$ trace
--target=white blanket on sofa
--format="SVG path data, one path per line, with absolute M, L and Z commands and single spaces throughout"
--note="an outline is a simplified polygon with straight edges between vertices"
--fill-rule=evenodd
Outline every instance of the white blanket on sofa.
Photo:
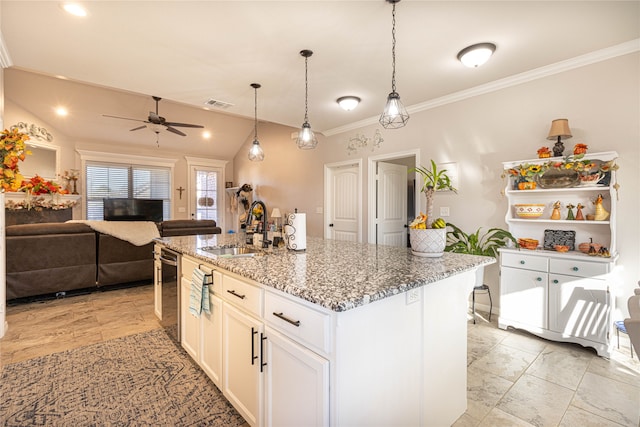
M 160 236 L 157 226 L 154 222 L 144 221 L 111 221 L 89 220 L 70 220 L 66 222 L 73 222 L 86 224 L 94 230 L 101 233 L 110 235 L 138 246 L 142 246 L 152 242 L 154 238 L 159 238 Z

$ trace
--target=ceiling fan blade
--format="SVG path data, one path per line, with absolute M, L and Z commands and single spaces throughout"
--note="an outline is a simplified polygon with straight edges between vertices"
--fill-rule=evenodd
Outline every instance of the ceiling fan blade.
M 177 134 L 181 136 L 186 136 L 186 134 L 170 126 L 166 126 L 166 129 L 171 132 Z
M 185 123 L 169 122 L 167 122 L 163 123 L 167 126 L 181 127 L 196 128 L 203 128 L 205 127 L 201 125 L 189 124 Z
M 131 129 L 130 130 L 130 131 L 134 131 L 146 128 L 147 126 L 145 125 L 144 125 Z
M 147 121 L 143 120 L 130 118 L 122 117 L 118 116 L 106 115 L 103 114 L 103 117 L 107 117 L 111 118 L 122 119 L 147 123 Z

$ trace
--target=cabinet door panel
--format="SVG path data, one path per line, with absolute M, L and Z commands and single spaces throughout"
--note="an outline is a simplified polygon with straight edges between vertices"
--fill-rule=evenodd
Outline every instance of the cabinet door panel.
M 232 404 L 251 426 L 259 425 L 262 411 L 262 375 L 260 371 L 263 328 L 262 323 L 242 312 L 225 302 L 223 306 L 223 362 L 224 366 L 223 383 L 223 393 Z
M 210 288 L 210 314 L 202 312 L 201 331 L 200 339 L 201 343 L 201 352 L 200 365 L 214 383 L 221 388 L 222 360 L 222 300 L 214 295 Z
M 270 427 L 329 426 L 329 361 L 297 344 L 270 328 L 266 328 L 267 336 L 267 355 L 265 400 L 266 408 L 266 425 Z
M 547 301 L 548 288 L 547 285 L 548 274 L 543 272 L 523 270 L 507 267 L 503 267 L 501 274 L 501 286 L 500 317 L 536 327 L 546 329 L 548 324 Z
M 550 329 L 566 336 L 578 337 L 602 343 L 606 342 L 606 335 L 609 325 L 610 307 L 606 281 L 588 278 L 579 278 L 562 275 L 549 274 L 549 291 Z
M 199 361 L 200 333 L 200 319 L 192 315 L 189 310 L 191 283 L 189 279 L 183 278 L 181 280 L 181 308 L 180 310 L 181 322 L 180 326 L 181 330 L 181 345 L 195 361 Z
M 154 263 L 154 312 L 156 316 L 159 320 L 162 320 L 163 313 L 162 312 L 162 280 L 161 273 L 162 269 L 160 260 L 155 260 Z M 159 253 L 159 248 L 155 250 Z

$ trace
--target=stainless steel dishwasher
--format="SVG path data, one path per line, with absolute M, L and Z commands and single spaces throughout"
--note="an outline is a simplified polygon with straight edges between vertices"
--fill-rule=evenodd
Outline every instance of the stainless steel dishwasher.
M 162 311 L 161 324 L 173 339 L 180 343 L 180 291 L 179 291 L 181 271 L 180 270 L 180 254 L 166 248 L 162 248 L 159 258 L 161 265 L 160 280 L 161 278 L 161 291 Z

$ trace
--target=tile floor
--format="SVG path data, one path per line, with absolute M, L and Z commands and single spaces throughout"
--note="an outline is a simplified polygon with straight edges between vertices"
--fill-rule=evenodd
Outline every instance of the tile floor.
M 594 351 L 572 344 L 550 342 L 520 331 L 498 329 L 496 316 L 492 316 L 492 322 L 486 322 L 480 313 L 477 324 L 469 323 L 468 336 L 468 407 L 466 413 L 455 423 L 454 427 L 481 426 L 552 426 L 575 427 L 602 426 L 640 426 L 640 361 L 630 358 L 628 338 L 621 336 L 621 348 L 613 353 L 609 360 L 596 356 Z M 47 354 L 158 328 L 160 327 L 153 313 L 153 286 L 138 287 L 7 307 L 7 318 L 9 328 L 0 343 L 0 370 L 8 364 Z

